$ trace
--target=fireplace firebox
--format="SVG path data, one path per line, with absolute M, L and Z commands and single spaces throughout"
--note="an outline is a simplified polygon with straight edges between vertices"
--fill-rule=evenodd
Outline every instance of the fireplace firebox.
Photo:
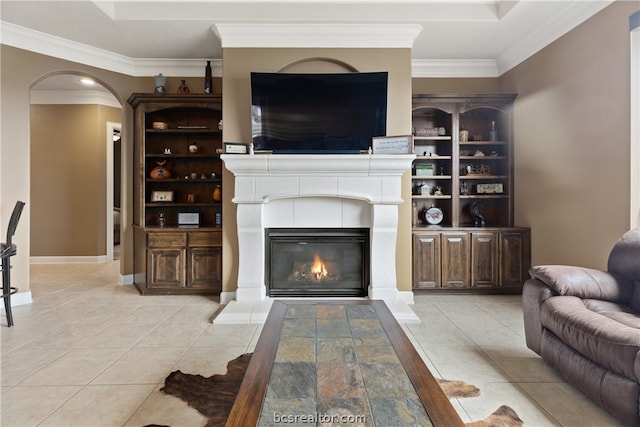
M 265 270 L 267 293 L 271 297 L 366 297 L 369 278 L 369 228 L 319 228 L 315 229 L 299 228 L 268 228 L 266 232 Z

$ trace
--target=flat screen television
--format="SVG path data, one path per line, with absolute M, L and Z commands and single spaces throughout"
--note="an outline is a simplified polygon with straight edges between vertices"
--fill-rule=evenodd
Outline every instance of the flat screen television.
M 271 151 L 275 153 L 297 154 L 310 153 L 358 153 L 369 149 L 372 137 L 386 135 L 388 72 L 320 74 L 263 73 L 253 72 L 251 76 L 251 97 L 252 139 L 255 151 Z

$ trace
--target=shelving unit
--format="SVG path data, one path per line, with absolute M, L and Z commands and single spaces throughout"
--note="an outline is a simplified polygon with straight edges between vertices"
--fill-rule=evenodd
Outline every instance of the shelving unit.
M 213 199 L 215 188 L 222 185 L 222 163 L 220 157 L 222 143 L 219 123 L 222 118 L 222 98 L 218 95 L 185 95 L 133 94 L 128 101 L 134 109 L 135 133 L 134 166 L 134 262 L 136 270 L 135 283 L 142 293 L 180 294 L 189 293 L 217 293 L 221 291 L 222 240 L 221 235 L 222 203 Z M 162 173 L 156 173 L 154 169 L 163 167 Z
M 412 119 L 416 157 L 412 174 L 412 202 L 419 213 L 417 223 L 413 223 L 414 257 L 414 289 L 479 289 L 516 292 L 525 280 L 530 262 L 530 229 L 514 226 L 513 147 L 512 106 L 516 95 L 493 95 L 413 95 Z M 433 207 L 442 210 L 442 221 L 438 224 L 428 224 L 426 210 Z M 425 184 L 428 188 L 426 195 L 424 189 Z

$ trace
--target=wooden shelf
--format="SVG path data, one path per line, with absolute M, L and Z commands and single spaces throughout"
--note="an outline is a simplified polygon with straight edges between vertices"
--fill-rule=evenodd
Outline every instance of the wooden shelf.
M 210 134 L 214 135 L 217 134 L 221 134 L 221 131 L 217 129 L 205 129 L 197 128 L 179 129 L 173 128 L 175 129 L 159 129 L 149 128 L 144 131 L 150 134 L 156 133 L 161 134 Z
M 452 178 L 451 175 L 412 175 L 412 179 L 415 180 L 434 180 L 432 179 L 439 180 L 449 180 Z
M 459 177 L 462 180 L 494 180 L 505 179 L 509 179 L 509 176 L 503 175 L 464 175 Z
M 507 145 L 510 143 L 507 141 L 468 141 L 464 142 L 459 142 L 460 145 Z
M 417 155 L 415 160 L 451 160 L 453 156 L 445 155 L 437 155 L 429 156 Z
M 415 199 L 422 199 L 420 200 L 432 199 L 437 200 L 435 199 L 441 200 L 445 200 L 453 198 L 451 197 L 453 196 L 449 195 L 444 194 L 439 196 L 433 195 L 413 195 L 412 198 Z
M 414 141 L 451 141 L 452 137 L 449 135 L 445 135 L 441 136 L 414 136 Z

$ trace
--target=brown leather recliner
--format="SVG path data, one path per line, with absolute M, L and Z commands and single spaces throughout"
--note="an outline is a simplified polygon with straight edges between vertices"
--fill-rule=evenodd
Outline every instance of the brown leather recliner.
M 541 356 L 545 362 L 572 384 L 626 425 L 640 427 L 640 228 L 627 232 L 616 244 L 609 255 L 607 272 L 581 267 L 558 265 L 546 265 L 533 267 L 530 271 L 531 279 L 525 282 L 522 296 L 526 340 L 527 346 Z

